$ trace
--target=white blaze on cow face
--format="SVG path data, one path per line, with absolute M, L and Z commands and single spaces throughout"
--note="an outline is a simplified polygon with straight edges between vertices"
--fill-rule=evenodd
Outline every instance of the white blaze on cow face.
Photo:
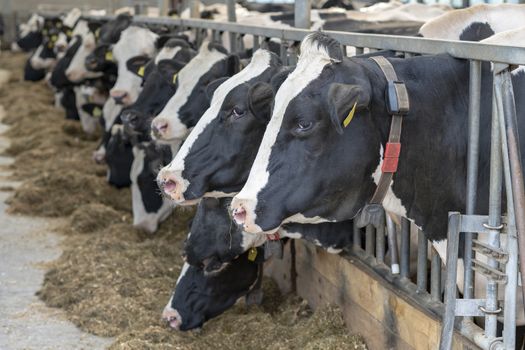
M 65 72 L 68 80 L 75 83 L 87 79 L 99 77 L 104 74 L 100 72 L 92 72 L 87 70 L 85 66 L 85 58 L 94 51 L 96 44 L 95 35 L 89 29 L 88 24 L 85 20 L 80 20 L 73 30 L 73 36 L 80 35 L 82 39 L 82 42 L 72 58 L 70 63 Z M 73 46 L 75 38 L 70 42 L 69 46 Z
M 133 226 L 153 234 L 157 229 L 160 222 L 167 218 L 173 208 L 168 201 L 164 200 L 162 205 L 157 212 L 147 212 L 145 208 L 141 191 L 138 182 L 138 178 L 144 169 L 145 155 L 145 151 L 135 146 L 133 148 L 133 155 L 134 157 L 130 173 L 132 197 Z
M 213 65 L 227 57 L 225 54 L 214 49 L 208 49 L 209 41 L 204 41 L 199 50 L 198 54 L 179 71 L 177 77 L 178 86 L 177 90 L 157 117 L 152 120 L 152 127 L 164 131 L 159 135 L 152 134 L 155 139 L 169 143 L 182 140 L 188 135 L 189 129 L 179 118 L 180 109 L 186 104 L 193 90 L 201 77 L 211 69 Z
M 468 8 L 451 11 L 445 14 L 427 22 L 420 28 L 419 33 L 426 38 L 433 38 L 453 40 L 458 40 L 464 29 L 471 23 L 488 23 L 493 31 L 497 33 L 505 31 L 523 26 L 523 18 L 525 18 L 525 7 L 517 4 L 500 4 L 496 5 L 484 4 L 479 4 Z
M 303 91 L 307 85 L 320 76 L 325 66 L 331 63 L 331 59 L 328 52 L 321 47 L 308 36 L 303 41 L 301 45 L 301 54 L 296 68 L 287 78 L 276 93 L 272 117 L 267 127 L 253 165 L 250 171 L 248 179 L 241 191 L 234 197 L 231 206 L 234 211 L 245 211 L 244 229 L 248 232 L 255 233 L 264 231 L 255 223 L 256 217 L 255 209 L 257 204 L 257 196 L 266 185 L 270 175 L 268 169 L 270 156 L 282 124 L 286 110 L 291 100 Z
M 183 47 L 177 46 L 174 47 L 163 47 L 156 56 L 154 61 L 156 65 L 157 64 L 162 60 L 168 59 L 172 59 L 182 48 Z
M 122 109 L 122 106 L 116 104 L 114 100 L 113 99 L 109 99 L 104 103 L 103 110 L 103 115 L 105 127 L 105 131 L 108 132 L 110 131 L 117 117 L 120 113 Z
M 171 180 L 178 184 L 173 193 L 166 192 L 174 201 L 179 202 L 185 201 L 183 194 L 190 184 L 187 180 L 183 179 L 182 174 L 185 168 L 185 158 L 198 138 L 210 123 L 218 117 L 222 106 L 227 95 L 236 87 L 260 75 L 271 66 L 271 56 L 269 51 L 260 49 L 255 52 L 249 64 L 241 71 L 228 79 L 215 90 L 209 107 L 192 130 L 176 155 L 170 164 L 163 168 L 159 174 L 159 180 Z M 215 191 L 206 195 L 210 197 L 224 197 L 229 195 L 222 192 Z
M 135 26 L 130 26 L 122 32 L 119 40 L 112 49 L 114 58 L 118 64 L 118 78 L 110 92 L 110 96 L 124 105 L 128 106 L 135 102 L 141 90 L 142 78 L 128 70 L 126 63 L 132 57 L 143 55 L 153 57 L 156 49 L 155 46 L 158 35 L 152 32 L 148 29 Z

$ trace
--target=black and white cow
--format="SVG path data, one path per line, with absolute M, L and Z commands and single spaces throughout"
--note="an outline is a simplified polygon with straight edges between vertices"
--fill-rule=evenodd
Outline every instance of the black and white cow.
M 195 57 L 179 71 L 176 82 L 177 90 L 157 117 L 153 119 L 151 126 L 153 138 L 158 142 L 168 143 L 177 148 L 210 105 L 206 91 L 206 87 L 213 81 L 220 78 L 229 77 L 240 71 L 240 60 L 237 54 L 229 54 L 221 45 L 204 41 Z
M 17 51 L 22 50 L 26 52 L 29 52 L 37 48 L 42 43 L 43 39 L 43 35 L 42 30 L 44 26 L 44 17 L 41 16 L 35 13 L 30 17 L 28 21 L 19 25 L 18 30 L 17 37 L 18 37 L 17 41 L 13 43 L 11 47 L 12 51 Z
M 184 264 L 173 293 L 162 313 L 162 317 L 172 329 L 184 331 L 202 327 L 205 322 L 221 314 L 234 305 L 239 298 L 247 295 L 257 283 L 259 271 L 259 264 L 248 259 L 248 252 L 234 260 L 221 272 L 211 275 L 205 273 L 201 267 L 192 266 L 187 263 Z
M 296 69 L 290 74 L 276 94 L 274 110 L 246 184 L 232 202 L 235 220 L 248 232 L 273 232 L 286 222 L 312 223 L 347 220 L 355 217 L 371 197 L 381 172 L 382 154 L 390 123 L 384 98 L 386 81 L 377 64 L 368 59 L 343 59 L 339 43 L 323 34 L 310 34 L 303 42 L 301 49 L 302 54 Z M 414 220 L 433 241 L 445 238 L 448 210 L 464 211 L 465 186 L 466 162 L 468 79 L 468 63 L 445 55 L 399 59 L 390 59 L 400 79 L 406 83 L 411 103 L 411 111 L 405 118 L 401 141 L 403 145 L 398 170 L 383 205 L 387 210 Z M 484 174 L 488 166 L 488 141 L 490 106 L 490 79 L 486 77 L 482 94 L 480 174 Z M 487 212 L 487 176 L 481 175 L 479 180 L 478 213 Z M 525 100 L 520 94 L 523 77 L 521 73 L 514 77 L 518 112 L 523 111 Z M 355 115 L 348 127 L 343 128 L 341 123 L 355 105 Z

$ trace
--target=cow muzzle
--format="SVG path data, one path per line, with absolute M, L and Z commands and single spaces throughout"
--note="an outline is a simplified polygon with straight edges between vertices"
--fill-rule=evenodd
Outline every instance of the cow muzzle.
M 127 91 L 121 90 L 110 90 L 110 95 L 114 100 L 117 105 L 128 105 L 130 102 L 130 97 Z
M 242 226 L 245 232 L 254 234 L 258 233 L 262 233 L 263 231 L 259 225 L 255 224 L 255 220 L 256 216 L 255 211 L 256 201 L 242 198 L 234 197 L 232 201 L 231 208 L 233 218 L 237 224 Z
M 158 118 L 153 119 L 151 126 L 152 136 L 156 139 L 166 139 L 167 137 L 168 132 L 169 128 L 169 121 L 164 118 L 160 118 L 156 117 Z
M 158 186 L 161 190 L 163 194 L 167 196 L 170 199 L 180 204 L 185 203 L 184 192 L 187 187 L 187 182 L 177 172 L 168 170 L 167 168 L 162 168 L 158 175 L 157 180 Z
M 166 306 L 163 311 L 162 313 L 162 317 L 163 321 L 167 322 L 168 324 L 172 329 L 179 330 L 182 324 L 182 318 L 178 311 L 174 309 L 169 306 Z

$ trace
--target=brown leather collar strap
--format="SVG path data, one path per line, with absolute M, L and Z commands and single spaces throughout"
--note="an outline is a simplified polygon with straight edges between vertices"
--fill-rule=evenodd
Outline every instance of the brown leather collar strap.
M 375 192 L 369 204 L 381 204 L 384 199 L 392 181 L 393 176 L 397 169 L 401 147 L 400 140 L 401 136 L 403 116 L 407 114 L 409 110 L 409 99 L 405 84 L 399 81 L 392 65 L 385 57 L 381 56 L 370 57 L 379 66 L 386 78 L 387 82 L 387 90 L 386 95 L 388 111 L 392 115 L 392 119 L 389 136 L 384 152 L 383 163 L 381 169 L 382 172 Z

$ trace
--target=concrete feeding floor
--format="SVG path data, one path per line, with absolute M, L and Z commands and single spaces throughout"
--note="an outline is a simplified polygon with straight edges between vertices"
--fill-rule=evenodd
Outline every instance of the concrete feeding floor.
M 23 350 L 36 349 L 41 350 L 104 349 L 111 343 L 113 339 L 97 337 L 81 331 L 65 318 L 64 314 L 61 310 L 49 308 L 34 294 L 40 289 L 45 272 L 44 264 L 58 258 L 62 252 L 59 247 L 61 236 L 51 231 L 52 221 L 48 220 L 29 217 L 10 215 L 6 213 L 7 204 L 5 202 L 9 196 L 9 192 L 1 192 L 9 187 L 16 187 L 18 183 L 8 180 L 9 173 L 6 168 L 13 160 L 4 156 L 0 156 L 0 350 Z M 1 121 L 4 114 L 3 107 L 0 107 L 0 155 L 9 144 L 9 140 L 1 136 L 7 128 Z

